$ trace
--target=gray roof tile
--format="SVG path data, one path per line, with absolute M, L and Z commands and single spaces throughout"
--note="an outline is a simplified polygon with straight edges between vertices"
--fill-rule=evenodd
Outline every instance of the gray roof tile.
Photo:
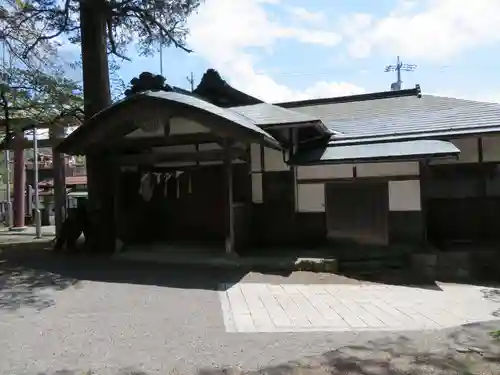
M 294 111 L 319 116 L 331 130 L 341 133 L 337 138 L 362 138 L 368 136 L 385 136 L 435 132 L 459 132 L 464 130 L 500 127 L 500 104 L 483 102 L 428 95 L 421 98 L 411 96 L 353 102 L 325 104 L 292 108 Z
M 160 91 L 150 91 L 143 93 L 143 95 L 162 99 L 186 105 L 207 112 L 225 119 L 244 128 L 253 133 L 259 134 L 271 144 L 278 145 L 279 143 L 268 133 L 262 129 L 252 120 L 233 111 L 219 107 L 197 97 L 176 92 Z
M 450 142 L 437 140 L 414 140 L 414 141 L 362 144 L 343 146 L 331 146 L 318 149 L 302 151 L 292 157 L 291 164 L 300 165 L 327 163 L 327 164 L 357 161 L 364 161 L 390 159 L 396 158 L 401 159 L 417 159 L 431 156 L 436 157 L 455 156 L 459 154 L 460 150 Z
M 300 111 L 291 110 L 279 107 L 278 106 L 266 103 L 252 105 L 235 107 L 229 109 L 250 119 L 258 125 L 261 126 L 310 122 L 319 122 L 320 120 L 318 116 L 313 113 L 303 113 Z

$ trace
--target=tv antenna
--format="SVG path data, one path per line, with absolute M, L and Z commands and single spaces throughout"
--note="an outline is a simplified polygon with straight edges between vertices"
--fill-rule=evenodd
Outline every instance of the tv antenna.
M 190 74 L 190 76 L 186 77 L 186 79 L 190 84 L 191 92 L 195 91 L 194 90 L 194 75 L 192 71 Z
M 384 71 L 387 72 L 394 72 L 394 70 L 397 74 L 397 80 L 395 83 L 391 84 L 391 91 L 395 91 L 403 89 L 402 88 L 401 71 L 407 71 L 409 72 L 414 71 L 418 68 L 416 64 L 406 64 L 401 61 L 399 56 L 397 56 L 397 61 L 396 65 L 388 65 L 386 66 Z

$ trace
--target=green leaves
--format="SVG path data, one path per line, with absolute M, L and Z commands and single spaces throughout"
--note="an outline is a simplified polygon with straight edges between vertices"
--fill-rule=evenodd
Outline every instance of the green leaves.
M 0 117 L 5 117 L 5 109 L 8 109 L 12 127 L 11 130 L 27 125 L 29 123 L 43 123 L 45 124 L 53 122 L 55 118 L 61 116 L 62 113 L 67 112 L 74 108 L 80 108 L 83 103 L 80 86 L 75 82 L 67 78 L 61 73 L 57 71 L 45 71 L 14 66 L 12 67 L 1 67 L 3 75 L 6 79 L 2 86 L 5 99 L 7 103 L 2 103 L 4 110 Z
M 13 23 L 16 27 L 10 29 L 11 33 L 27 23 L 34 23 L 40 25 L 41 35 L 34 35 L 19 53 L 26 57 L 34 51 L 41 44 L 49 44 L 64 35 L 73 43 L 80 44 L 79 25 L 79 12 L 80 6 L 92 6 L 96 12 L 102 12 L 106 14 L 108 49 L 111 54 L 123 59 L 128 59 L 125 55 L 127 47 L 132 44 L 136 45 L 141 54 L 150 55 L 157 51 L 159 46 L 174 46 L 189 51 L 185 43 L 188 32 L 186 25 L 187 17 L 196 10 L 202 0 L 83 0 L 65 0 L 61 1 L 47 0 L 6 0 L 12 4 L 9 11 Z M 18 1 L 24 5 L 19 6 Z
M 37 2 L 30 0 L 22 0 L 20 5 L 19 0 L 5 0 L 0 7 L 2 12 L 0 19 L 0 35 L 3 37 L 0 42 L 0 122 L 14 130 L 29 124 L 50 122 L 61 113 L 75 107 L 80 107 L 82 102 L 80 85 L 73 80 L 66 78 L 65 73 L 69 70 L 58 54 L 60 44 L 59 40 L 48 38 L 46 34 L 46 25 L 39 22 L 38 14 L 36 8 Z M 46 7 L 55 6 L 56 0 L 42 0 L 37 3 Z M 26 54 L 29 49 L 30 53 Z

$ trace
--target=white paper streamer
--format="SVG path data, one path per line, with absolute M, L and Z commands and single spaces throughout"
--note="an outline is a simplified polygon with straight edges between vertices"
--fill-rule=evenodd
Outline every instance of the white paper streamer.
M 177 197 L 178 198 L 180 198 L 180 181 L 179 177 L 185 172 L 181 171 L 176 171 L 175 173 L 175 177 L 177 181 L 176 191 Z
M 165 173 L 164 178 L 164 196 L 167 197 L 168 193 L 168 183 L 169 179 L 173 176 L 169 173 Z
M 142 197 L 144 201 L 150 201 L 153 195 L 154 190 L 154 186 L 152 183 L 151 175 L 150 173 L 146 173 L 141 177 L 140 184 L 139 193 Z

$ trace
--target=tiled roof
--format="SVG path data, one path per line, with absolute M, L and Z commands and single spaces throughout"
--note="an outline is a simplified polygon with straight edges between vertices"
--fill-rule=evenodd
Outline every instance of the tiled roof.
M 314 165 L 324 163 L 330 164 L 351 162 L 390 159 L 404 159 L 415 160 L 427 157 L 444 157 L 455 156 L 459 154 L 460 150 L 450 142 L 438 140 L 413 140 L 413 141 L 378 143 L 333 146 L 309 150 L 300 151 L 292 157 L 291 163 L 295 165 L 306 165 L 310 164 Z
M 500 104 L 428 95 L 421 97 L 409 96 L 370 100 L 322 104 L 318 105 L 306 105 L 292 108 L 298 112 L 318 116 L 330 129 L 340 133 L 335 139 L 348 138 L 382 137 L 404 135 L 427 135 L 436 132 L 444 133 L 451 132 L 457 133 L 473 130 L 481 131 L 485 129 L 500 128 Z
M 259 126 L 266 126 L 284 124 L 315 122 L 319 122 L 320 121 L 319 117 L 314 114 L 306 113 L 290 110 L 274 105 L 266 103 L 252 105 L 233 107 L 229 109 L 250 119 Z
M 177 92 L 159 90 L 161 91 L 146 91 L 132 95 L 118 102 L 96 114 L 83 125 L 67 136 L 56 148 L 59 152 L 70 153 L 77 153 L 93 144 L 98 143 L 109 137 L 116 137 L 119 132 L 123 132 L 124 123 L 122 118 L 129 109 L 134 107 L 138 108 L 143 102 L 160 102 L 165 109 L 170 108 L 174 111 L 179 108 L 190 111 L 199 117 L 201 116 L 208 119 L 213 131 L 231 135 L 235 139 L 264 144 L 269 147 L 281 149 L 281 145 L 274 137 L 258 126 L 250 119 L 234 111 L 217 106 L 190 94 L 188 95 Z M 108 126 L 99 126 L 106 121 Z M 126 126 L 131 126 L 129 122 Z

